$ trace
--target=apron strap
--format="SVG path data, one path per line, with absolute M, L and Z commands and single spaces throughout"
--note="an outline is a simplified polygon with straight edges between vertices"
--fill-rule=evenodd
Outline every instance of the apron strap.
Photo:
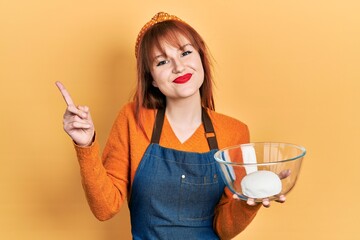
M 215 132 L 210 118 L 205 108 L 202 108 L 202 119 L 204 126 L 205 132 L 205 136 L 208 142 L 208 144 L 211 150 L 218 149 L 218 146 Z
M 210 150 L 218 149 L 218 146 L 215 132 L 210 118 L 206 110 L 207 109 L 202 108 L 202 121 L 204 125 L 205 132 L 205 136 L 207 140 Z M 165 116 L 165 108 L 159 108 L 157 112 L 155 121 L 154 125 L 151 139 L 151 143 L 155 143 L 157 144 L 159 143 Z
M 155 143 L 158 144 L 160 140 L 160 136 L 161 134 L 164 121 L 165 112 L 165 108 L 159 108 L 157 112 L 155 121 L 152 134 L 151 143 Z

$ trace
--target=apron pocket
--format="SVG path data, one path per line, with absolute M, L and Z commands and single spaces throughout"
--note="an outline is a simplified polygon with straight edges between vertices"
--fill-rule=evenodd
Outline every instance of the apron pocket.
M 206 220 L 213 217 L 214 213 L 214 209 L 219 200 L 219 196 L 221 196 L 218 181 L 218 176 L 215 174 L 211 176 L 196 177 L 183 175 L 181 177 L 180 201 L 179 206 L 179 220 L 193 220 L 191 221 L 200 220 Z

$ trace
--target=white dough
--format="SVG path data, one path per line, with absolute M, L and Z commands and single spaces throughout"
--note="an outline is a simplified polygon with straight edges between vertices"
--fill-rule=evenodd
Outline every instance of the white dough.
M 250 173 L 243 178 L 241 182 L 242 191 L 244 195 L 250 198 L 266 198 L 280 193 L 282 189 L 282 184 L 280 179 L 277 174 L 270 171 L 266 171 L 262 170 L 263 171 L 258 171 Z

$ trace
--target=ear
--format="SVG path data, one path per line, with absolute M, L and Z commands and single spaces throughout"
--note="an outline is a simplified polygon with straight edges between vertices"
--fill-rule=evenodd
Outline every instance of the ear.
M 158 86 L 155 80 L 153 80 L 152 83 L 153 86 L 157 88 Z

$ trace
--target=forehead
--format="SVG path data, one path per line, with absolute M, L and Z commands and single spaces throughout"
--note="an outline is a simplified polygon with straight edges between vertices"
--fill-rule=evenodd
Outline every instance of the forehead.
M 155 40 L 151 49 L 151 54 L 152 56 L 162 54 L 166 54 L 166 50 L 169 49 L 182 49 L 182 47 L 188 44 L 192 44 L 188 38 L 183 35 L 179 33 L 170 37 L 166 36 L 159 38 L 156 41 Z

